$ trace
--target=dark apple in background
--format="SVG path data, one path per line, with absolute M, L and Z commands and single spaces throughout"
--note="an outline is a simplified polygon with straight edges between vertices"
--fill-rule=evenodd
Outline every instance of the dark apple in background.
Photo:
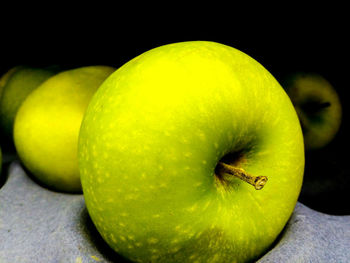
M 0 48 L 2 55 L 0 62 L 0 74 L 17 65 L 43 66 L 58 65 L 63 69 L 68 69 L 82 66 L 102 64 L 115 67 L 119 67 L 132 58 L 152 48 L 169 43 L 190 40 L 211 40 L 234 47 L 244 52 L 258 61 L 278 80 L 295 71 L 315 72 L 325 77 L 333 86 L 338 93 L 343 107 L 343 117 L 340 129 L 333 141 L 321 149 L 306 152 L 306 161 L 304 182 L 299 201 L 316 210 L 331 214 L 350 214 L 349 192 L 346 188 L 350 183 L 350 170 L 348 166 L 347 153 L 350 148 L 349 129 L 349 97 L 346 91 L 348 84 L 348 69 L 345 62 L 349 60 L 348 41 L 344 33 L 328 28 L 321 27 L 303 28 L 296 27 L 291 30 L 283 30 L 277 27 L 264 30 L 258 29 L 251 31 L 211 31 L 199 32 L 195 30 L 182 35 L 178 35 L 162 30 L 153 35 L 147 31 L 148 35 L 123 30 L 123 35 L 115 29 L 116 34 L 112 34 L 106 30 L 92 31 L 87 29 L 78 31 L 72 30 L 65 35 L 57 35 L 57 31 L 40 32 L 24 30 L 14 33 L 8 30 L 5 41 L 1 41 Z

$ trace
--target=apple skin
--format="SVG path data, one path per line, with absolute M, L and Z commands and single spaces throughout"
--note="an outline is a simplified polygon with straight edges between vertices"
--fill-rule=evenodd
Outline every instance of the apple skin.
M 18 68 L 19 67 L 14 67 L 10 69 L 0 77 L 0 99 L 1 99 L 4 88 L 6 85 L 8 81 L 8 80 L 11 76 Z
M 282 85 L 290 97 L 295 107 L 299 117 L 303 130 L 305 146 L 307 150 L 319 149 L 330 143 L 334 138 L 340 128 L 342 116 L 342 111 L 341 102 L 337 93 L 333 86 L 322 76 L 316 73 L 309 73 L 297 72 L 289 75 L 283 80 Z M 327 105 L 318 109 L 314 107 L 323 103 Z
M 30 67 L 26 66 L 18 66 L 11 69 L 1 77 L 0 82 L 0 124 L 3 135 L 6 137 L 6 140 L 10 139 L 12 142 L 14 120 L 17 112 L 20 106 L 27 96 L 42 83 L 50 77 L 57 73 L 55 70 Z
M 14 131 L 14 141 L 17 152 L 24 166 L 44 185 L 55 190 L 69 192 L 81 192 L 81 186 L 78 166 L 77 151 L 78 136 L 81 122 L 86 108 L 92 96 L 101 84 L 116 68 L 106 66 L 90 66 L 64 71 L 50 78 L 28 96 L 19 109 L 15 120 Z
M 210 41 L 190 41 L 166 45 L 148 51 L 133 59 L 121 67 L 107 79 L 93 97 L 88 107 L 80 130 L 78 153 L 83 191 L 88 211 L 101 236 L 116 251 L 128 259 L 138 262 L 243 262 L 257 259 L 269 248 L 283 228 L 293 211 L 301 188 L 304 168 L 304 153 L 302 132 L 296 112 L 288 96 L 272 75 L 254 59 L 234 48 Z M 230 185 L 224 185 L 215 175 L 215 168 L 219 160 L 228 154 L 239 152 L 243 155 L 234 164 L 251 174 L 268 176 L 268 182 L 262 190 L 257 191 L 250 185 L 237 179 L 232 179 Z

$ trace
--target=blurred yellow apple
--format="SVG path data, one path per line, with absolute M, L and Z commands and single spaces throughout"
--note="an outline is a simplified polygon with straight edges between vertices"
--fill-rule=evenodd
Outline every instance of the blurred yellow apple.
M 59 191 L 72 192 L 81 192 L 81 186 L 78 167 L 77 152 L 78 134 L 85 110 L 91 98 L 100 85 L 115 69 L 107 66 L 88 66 L 64 71 L 50 78 L 29 95 L 23 103 L 18 111 L 15 121 L 14 128 L 14 140 L 17 152 L 25 167 L 42 183 L 48 187 Z

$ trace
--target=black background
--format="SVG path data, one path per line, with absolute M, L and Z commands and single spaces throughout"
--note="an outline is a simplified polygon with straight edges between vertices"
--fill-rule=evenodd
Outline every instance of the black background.
M 347 188 L 350 184 L 350 171 L 348 166 L 349 132 L 349 97 L 347 93 L 349 73 L 349 46 L 347 22 L 339 9 L 334 12 L 326 9 L 315 18 L 309 15 L 320 11 L 311 9 L 301 18 L 297 11 L 285 18 L 283 12 L 276 10 L 281 16 L 272 17 L 267 14 L 257 17 L 246 12 L 247 16 L 239 20 L 233 20 L 233 12 L 231 16 L 223 15 L 226 19 L 216 21 L 214 14 L 196 19 L 191 22 L 187 21 L 179 14 L 169 18 L 174 24 L 166 20 L 167 15 L 157 18 L 147 14 L 140 19 L 134 12 L 114 8 L 114 12 L 91 12 L 73 22 L 67 19 L 75 16 L 74 12 L 67 12 L 69 7 L 57 10 L 58 14 L 51 16 L 55 9 L 53 9 L 43 17 L 24 11 L 7 16 L 1 24 L 0 59 L 0 74 L 4 73 L 13 66 L 26 64 L 40 67 L 57 65 L 64 69 L 100 64 L 113 66 L 117 68 L 134 57 L 152 48 L 169 43 L 192 40 L 207 40 L 219 42 L 237 48 L 256 59 L 280 81 L 288 73 L 298 71 L 316 72 L 322 75 L 331 82 L 339 94 L 343 107 L 343 120 L 341 128 L 335 139 L 326 148 L 306 153 L 305 179 L 300 198 L 301 202 L 317 210 L 331 214 L 350 214 L 349 196 L 350 192 Z M 272 22 L 265 23 L 267 17 L 271 18 Z M 121 20 L 117 19 L 121 14 L 125 14 Z

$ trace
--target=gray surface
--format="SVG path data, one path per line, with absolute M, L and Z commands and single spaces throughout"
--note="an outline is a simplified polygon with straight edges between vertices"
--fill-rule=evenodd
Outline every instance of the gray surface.
M 288 223 L 278 242 L 274 248 L 258 261 L 260 263 L 274 262 L 294 263 L 298 262 L 330 263 L 350 263 L 350 216 L 332 216 L 317 212 L 307 207 L 300 203 L 298 203 L 291 218 Z
M 59 193 L 45 189 L 32 180 L 22 168 L 18 161 L 13 161 L 4 166 L 3 173 L 10 174 L 5 184 L 0 190 L 0 263 L 34 263 L 43 262 L 47 263 L 56 262 L 72 263 L 103 262 L 125 262 L 122 258 L 112 251 L 104 242 L 94 227 L 87 213 L 82 195 L 76 195 Z M 258 263 L 275 262 L 328 262 L 350 262 L 350 216 L 332 216 L 316 212 L 299 203 L 298 203 L 294 212 L 284 231 L 273 249 L 260 259 Z

